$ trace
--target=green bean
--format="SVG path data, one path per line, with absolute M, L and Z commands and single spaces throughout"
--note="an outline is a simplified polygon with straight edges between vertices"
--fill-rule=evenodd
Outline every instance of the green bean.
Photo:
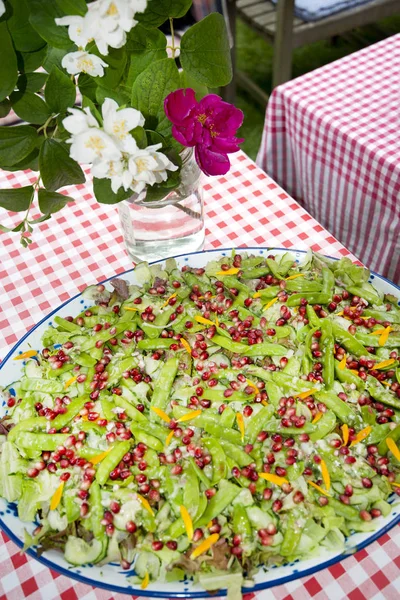
M 223 449 L 227 456 L 234 460 L 237 466 L 241 467 L 246 466 L 254 462 L 253 458 L 243 450 L 239 446 L 229 442 L 225 439 L 221 439 L 220 443 Z
M 371 376 L 367 376 L 366 384 L 369 393 L 375 400 L 398 410 L 400 410 L 400 399 L 398 399 L 390 392 L 385 389 L 375 378 Z
M 194 525 L 197 528 L 203 527 L 211 520 L 215 518 L 228 506 L 229 506 L 242 489 L 238 486 L 225 480 L 221 480 L 219 488 L 215 495 L 210 499 L 206 510 L 200 519 L 197 520 Z
M 377 358 L 373 355 L 369 354 L 364 345 L 360 342 L 352 335 L 347 331 L 343 329 L 336 323 L 332 320 L 332 329 L 335 340 L 341 344 L 351 354 L 357 357 L 366 357 L 374 359 Z
M 54 451 L 58 447 L 63 445 L 69 434 L 56 434 L 36 433 L 32 433 L 21 431 L 17 435 L 14 442 L 17 447 L 21 447 L 28 450 L 47 451 Z
M 167 406 L 173 383 L 175 379 L 178 370 L 179 360 L 174 357 L 169 359 L 164 363 L 158 378 L 156 387 L 151 398 L 151 407 L 163 409 L 164 411 Z M 159 418 L 154 411 L 150 411 L 150 421 L 154 421 Z
M 9 432 L 7 437 L 7 441 L 14 443 L 18 435 L 22 432 L 41 430 L 45 430 L 49 422 L 45 417 L 33 417 L 31 418 L 22 420 L 13 427 Z
M 127 452 L 129 452 L 131 444 L 129 441 L 124 441 L 122 442 L 118 442 L 113 445 L 111 450 L 98 466 L 95 478 L 100 486 L 105 484 L 108 478 L 110 473 L 119 463 Z
M 210 454 L 212 459 L 213 475 L 211 485 L 217 484 L 221 479 L 225 478 L 227 473 L 226 458 L 225 453 L 220 443 L 216 440 L 212 438 L 205 438 L 203 442 Z
M 177 344 L 177 340 L 169 338 L 157 338 L 155 339 L 144 339 L 139 341 L 137 345 L 138 349 L 147 351 L 151 351 L 161 349 L 168 349 L 172 344 Z
M 52 427 L 57 430 L 61 429 L 67 425 L 83 408 L 85 404 L 90 399 L 86 396 L 79 396 L 81 397 L 74 398 L 67 407 L 67 411 L 63 414 L 58 414 L 52 422 Z
M 136 427 L 131 426 L 131 430 L 137 442 L 141 442 L 150 448 L 155 450 L 159 452 L 162 452 L 164 448 L 164 444 L 157 438 L 146 432 Z

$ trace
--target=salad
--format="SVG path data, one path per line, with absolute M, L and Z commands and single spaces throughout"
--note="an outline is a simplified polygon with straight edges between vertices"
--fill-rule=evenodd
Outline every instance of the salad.
M 230 597 L 239 597 L 243 583 L 249 583 L 260 565 L 280 564 L 317 555 L 323 549 L 340 551 L 351 532 L 371 532 L 390 511 L 389 496 L 400 493 L 400 313 L 397 298 L 380 293 L 369 282 L 369 271 L 345 258 L 337 261 L 309 252 L 302 264 L 296 264 L 290 253 L 267 257 L 233 253 L 230 257 L 208 263 L 204 268 L 178 267 L 174 259 L 168 259 L 164 266 L 141 263 L 135 267 L 136 286 L 115 278 L 109 290 L 103 285 L 90 286 L 82 293 L 92 306 L 76 316 L 56 317 L 43 336 L 43 350 L 30 349 L 15 357 L 24 361 L 21 378 L 2 391 L 9 410 L 0 422 L 0 496 L 18 504 L 19 519 L 37 524 L 32 533 L 26 532 L 25 547 L 36 546 L 39 553 L 57 548 L 71 565 L 118 563 L 143 590 L 152 581 L 173 581 L 191 577 L 209 591 L 227 588 Z

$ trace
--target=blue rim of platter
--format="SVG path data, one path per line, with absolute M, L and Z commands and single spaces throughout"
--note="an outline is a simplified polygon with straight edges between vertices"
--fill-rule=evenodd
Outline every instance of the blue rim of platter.
M 308 576 L 327 568 L 353 555 L 378 539 L 400 522 L 400 513 L 389 523 L 378 530 L 365 540 L 349 551 L 336 556 L 308 569 L 298 571 L 286 576 L 274 580 L 261 583 L 249 588 L 243 587 L 242 594 L 248 594 L 284 584 L 302 577 Z M 124 587 L 105 583 L 88 578 L 64 568 L 37 554 L 34 550 L 28 549 L 26 553 L 47 567 L 69 578 L 85 584 L 117 593 L 130 594 L 137 594 L 144 597 L 159 598 L 171 598 L 171 592 L 164 592 L 148 591 L 128 585 Z M 233 250 L 263 252 L 268 251 L 272 252 L 276 250 L 304 254 L 308 251 L 289 248 L 257 247 L 234 247 L 232 248 L 220 248 L 181 254 L 170 258 L 177 258 L 188 257 L 192 255 L 229 252 Z M 81 292 L 59 305 L 42 319 L 20 339 L 8 353 L 0 365 L 0 371 L 20 345 L 42 324 L 50 317 L 72 301 L 81 296 Z M 204 598 L 213 595 L 212 592 L 174 592 L 173 596 L 177 598 Z M 8 527 L 0 517 L 0 527 L 6 534 L 18 547 L 23 548 L 23 543 Z M 134 271 L 134 267 L 97 283 L 105 283 Z M 394 286 L 400 293 L 400 286 L 371 270 L 371 274 Z M 218 590 L 218 596 L 226 596 L 226 590 Z M 167 259 L 162 259 L 149 264 L 157 264 Z M 327 256 L 327 258 L 335 260 L 339 259 Z

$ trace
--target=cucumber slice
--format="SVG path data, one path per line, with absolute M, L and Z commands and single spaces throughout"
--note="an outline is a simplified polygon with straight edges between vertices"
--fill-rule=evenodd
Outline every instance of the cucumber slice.
M 103 552 L 103 544 L 98 540 L 94 538 L 90 544 L 81 539 L 74 536 L 69 536 L 65 548 L 64 554 L 65 558 L 69 563 L 77 566 L 95 562 Z
M 26 377 L 31 378 L 39 378 L 43 377 L 43 373 L 42 369 L 37 363 L 34 359 L 27 361 L 27 362 L 25 366 L 25 373 Z

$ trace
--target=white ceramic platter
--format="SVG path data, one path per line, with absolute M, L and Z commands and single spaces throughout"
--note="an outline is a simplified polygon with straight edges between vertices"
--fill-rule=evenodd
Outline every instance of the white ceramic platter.
M 65 561 L 62 554 L 56 551 L 48 551 L 38 558 L 35 548 L 27 550 L 27 553 L 48 567 L 68 577 L 90 585 L 121 593 L 158 598 L 198 598 L 209 596 L 206 592 L 188 580 L 171 583 L 152 583 L 144 590 L 129 583 L 128 579 L 135 571 L 123 571 L 119 564 L 109 564 L 101 567 L 95 566 L 73 567 Z M 344 553 L 323 552 L 316 558 L 268 568 L 260 568 L 254 579 L 255 585 L 251 588 L 244 588 L 243 592 L 248 593 L 285 583 L 328 567 L 361 549 L 376 540 L 400 521 L 400 497 L 393 494 L 390 499 L 392 510 L 388 516 L 377 519 L 377 530 L 372 533 L 359 533 L 351 535 L 346 541 Z M 12 360 L 15 356 L 29 349 L 41 350 L 41 335 L 51 323 L 55 315 L 63 316 L 79 314 L 87 305 L 87 301 L 77 295 L 61 305 L 41 321 L 18 342 L 0 365 L 0 386 L 6 386 L 20 377 L 21 362 Z M 0 527 L 18 546 L 23 547 L 24 528 L 31 532 L 36 525 L 24 524 L 18 519 L 16 506 L 0 498 Z M 203 267 L 208 261 L 231 255 L 231 249 L 220 249 L 180 256 L 176 258 L 179 266 Z M 400 288 L 380 276 L 372 274 L 371 279 L 378 290 L 400 297 Z M 280 254 L 288 251 L 286 249 L 256 248 L 241 248 L 236 252 L 246 252 L 250 254 Z M 135 284 L 135 273 L 133 269 L 117 275 Z M 304 251 L 290 250 L 297 262 L 304 260 Z M 6 413 L 5 401 L 0 409 L 0 417 Z M 88 281 L 88 285 L 96 282 Z

